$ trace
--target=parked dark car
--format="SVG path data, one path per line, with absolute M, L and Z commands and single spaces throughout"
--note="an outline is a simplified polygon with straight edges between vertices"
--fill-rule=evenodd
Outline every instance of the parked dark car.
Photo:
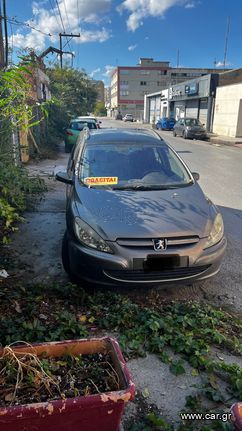
M 175 123 L 176 122 L 174 118 L 163 117 L 159 119 L 156 124 L 156 129 L 167 130 L 173 130 Z
M 82 118 L 84 119 L 79 118 L 71 120 L 68 126 L 65 130 L 65 151 L 66 153 L 70 153 L 72 149 L 75 144 L 80 133 L 83 129 L 84 127 L 88 127 L 90 129 L 97 129 L 98 127 L 96 121 L 92 119 Z
M 122 120 L 123 118 L 122 114 L 121 113 L 117 113 L 119 114 L 116 114 L 115 119 L 118 120 Z
M 195 118 L 180 118 L 176 123 L 174 126 L 173 131 L 173 135 L 175 136 L 179 135 L 183 137 L 185 139 L 189 138 L 202 139 L 207 139 L 207 134 L 203 124 L 197 119 Z
M 190 283 L 210 277 L 219 271 L 226 244 L 222 217 L 216 206 L 204 195 L 197 182 L 199 175 L 190 171 L 175 151 L 161 139 L 155 131 L 136 129 L 102 129 L 82 132 L 70 157 L 67 172 L 58 172 L 56 179 L 67 184 L 67 209 L 66 218 L 67 226 L 63 241 L 62 252 L 63 266 L 67 272 L 82 280 L 105 285 L 148 286 L 159 284 Z

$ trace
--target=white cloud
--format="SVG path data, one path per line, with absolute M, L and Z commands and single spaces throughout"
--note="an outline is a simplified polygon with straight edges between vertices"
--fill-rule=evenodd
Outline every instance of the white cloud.
M 98 68 L 94 70 L 88 75 L 92 78 L 94 78 L 92 77 L 101 71 L 101 70 L 102 69 Z
M 186 9 L 190 9 L 195 7 L 195 3 L 193 2 L 189 2 L 191 3 L 187 3 L 185 6 Z
M 110 77 L 112 73 L 115 68 L 115 66 L 107 65 L 105 67 L 105 73 L 104 71 L 103 76 L 108 77 Z
M 37 36 L 33 33 L 31 32 L 26 36 L 20 33 L 17 33 L 10 38 L 12 39 L 9 39 L 9 43 L 12 43 L 13 40 L 13 47 L 16 48 L 22 48 L 20 49 L 29 48 L 33 48 L 37 51 L 43 50 L 45 46 L 45 36 L 39 33 L 38 32 Z
M 64 26 L 66 32 L 75 34 L 80 33 L 82 37 L 71 39 L 75 43 L 82 43 L 98 41 L 103 42 L 111 37 L 109 29 L 99 27 L 102 22 L 110 22 L 106 15 L 111 7 L 112 0 L 94 0 L 90 1 L 82 0 L 58 0 L 59 7 L 61 14 Z M 14 47 L 23 48 L 33 48 L 38 51 L 43 49 L 45 46 L 50 45 L 59 41 L 59 35 L 60 31 L 64 32 L 56 3 L 52 1 L 53 9 L 49 8 L 50 4 L 44 0 L 41 2 L 33 1 L 32 8 L 33 19 L 25 22 L 41 31 L 40 33 L 32 29 L 24 36 L 20 30 L 13 37 Z M 53 35 L 50 38 L 42 33 Z M 90 24 L 92 24 L 92 28 L 89 29 Z
M 181 5 L 185 6 L 194 2 L 188 0 L 125 0 L 118 6 L 117 10 L 121 15 L 124 10 L 127 10 L 130 14 L 127 20 L 127 27 L 129 31 L 134 31 L 143 24 L 143 19 L 144 19 L 150 16 L 153 17 L 160 17 L 164 16 L 165 12 L 170 8 L 177 5 L 177 6 Z
M 224 62 L 220 61 L 219 61 L 217 62 L 216 62 L 215 66 L 218 67 L 225 67 L 232 66 L 232 64 L 231 63 L 226 61 L 224 65 Z
M 138 44 L 133 44 L 135 45 L 130 45 L 128 48 L 129 51 L 132 51 L 136 49 L 137 45 Z
M 94 42 L 103 42 L 109 39 L 110 38 L 110 34 L 107 30 L 103 28 L 102 30 L 96 31 L 82 31 L 80 34 L 80 38 L 78 38 L 78 41 L 81 43 Z

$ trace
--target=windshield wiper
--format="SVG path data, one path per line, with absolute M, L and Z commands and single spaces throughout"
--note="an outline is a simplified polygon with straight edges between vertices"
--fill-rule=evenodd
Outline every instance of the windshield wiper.
M 142 191 L 151 190 L 166 190 L 172 188 L 177 188 L 172 186 L 153 185 L 122 185 L 124 186 L 113 187 L 113 190 L 138 190 Z

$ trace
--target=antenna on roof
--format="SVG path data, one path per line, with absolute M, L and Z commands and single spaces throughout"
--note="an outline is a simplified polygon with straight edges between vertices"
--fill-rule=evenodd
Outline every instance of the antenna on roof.
M 228 39 L 230 27 L 230 16 L 228 16 L 227 24 L 227 28 L 225 40 L 225 46 L 224 55 L 224 59 L 223 64 L 224 68 L 226 67 L 227 53 L 228 43 Z
M 180 61 L 180 51 L 178 47 L 177 54 L 177 69 L 179 67 Z

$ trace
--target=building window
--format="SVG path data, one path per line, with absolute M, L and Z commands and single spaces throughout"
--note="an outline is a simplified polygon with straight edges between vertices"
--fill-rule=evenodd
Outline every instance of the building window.
M 120 72 L 120 74 L 125 75 L 129 74 L 129 70 L 123 69 L 121 69 Z
M 129 91 L 125 90 L 121 90 L 120 92 L 120 96 L 128 96 L 129 95 Z
M 162 86 L 163 84 L 163 82 L 159 81 L 157 82 L 157 86 Z
M 121 80 L 120 83 L 120 85 L 128 85 L 129 83 L 129 81 Z
M 162 70 L 158 72 L 158 75 L 167 75 L 167 70 Z
M 147 82 L 146 81 L 142 81 L 141 80 L 140 85 L 147 85 Z
M 148 70 L 141 70 L 140 73 L 142 75 L 149 75 L 150 73 L 150 71 Z

